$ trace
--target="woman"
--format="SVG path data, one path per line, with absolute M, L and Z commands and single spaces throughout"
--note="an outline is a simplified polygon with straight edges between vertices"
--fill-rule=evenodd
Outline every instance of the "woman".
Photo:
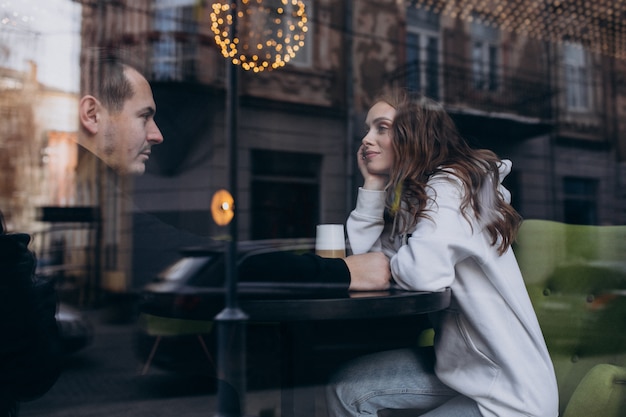
M 383 251 L 390 259 L 391 276 L 396 285 L 407 290 L 438 291 L 450 286 L 453 298 L 449 308 L 430 317 L 435 332 L 434 351 L 430 348 L 386 352 L 359 359 L 336 374 L 328 389 L 329 412 L 333 416 L 353 416 L 374 415 L 381 409 L 413 409 L 419 416 L 539 416 L 554 417 L 558 415 L 558 394 L 553 367 L 511 246 L 522 219 L 509 203 L 509 193 L 500 183 L 511 167 L 510 161 L 501 161 L 492 151 L 471 149 L 459 134 L 453 122 L 439 104 L 425 98 L 411 100 L 400 94 L 378 99 L 368 113 L 366 123 L 368 131 L 358 152 L 358 164 L 365 181 L 359 192 L 356 207 L 347 221 L 348 236 L 353 253 Z

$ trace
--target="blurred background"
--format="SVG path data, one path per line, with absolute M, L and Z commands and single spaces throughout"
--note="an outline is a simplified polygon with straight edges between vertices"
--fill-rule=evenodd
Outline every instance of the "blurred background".
M 98 357 L 129 355 L 112 349 L 131 344 L 134 327 L 92 327 L 82 310 L 99 323 L 110 323 L 121 317 L 91 310 L 111 304 L 128 307 L 121 319 L 134 318 L 136 296 L 180 255 L 170 232 L 207 240 L 227 240 L 230 230 L 213 222 L 210 212 L 212 197 L 219 189 L 230 188 L 228 99 L 237 97 L 236 178 L 237 233 L 240 240 L 313 238 L 317 223 L 343 223 L 354 205 L 357 188 L 362 184 L 354 156 L 363 136 L 366 111 L 379 91 L 399 86 L 440 101 L 473 146 L 487 148 L 514 163 L 505 184 L 512 194 L 512 203 L 525 219 L 549 220 L 578 226 L 626 225 L 626 5 L 610 0 L 239 0 L 238 55 L 229 56 L 228 1 L 190 0 L 0 0 L 0 205 L 10 230 L 31 233 L 31 247 L 38 255 L 38 274 L 56 279 L 65 314 L 61 318 L 75 353 L 96 340 Z M 113 178 L 82 168 L 77 143 L 79 97 L 99 76 L 98 57 L 115 54 L 142 72 L 150 82 L 158 109 L 156 120 L 166 140 L 154 148 L 143 177 Z M 42 403 L 41 410 L 67 406 L 88 376 L 70 382 L 62 378 L 50 403 Z M 159 237 L 141 221 L 146 213 L 170 230 Z M 126 357 L 127 386 L 126 397 L 136 389 L 133 359 Z M 143 363 L 155 338 L 143 342 L 139 357 Z M 236 65 L 236 91 L 228 73 Z M 611 329 L 623 329 L 623 318 L 612 322 Z M 180 392 L 194 390 L 175 379 Z M 90 378 L 97 373 L 78 361 Z M 624 272 L 623 256 L 613 269 Z
M 241 41 L 267 49 L 267 62 L 284 65 L 274 70 L 261 66 L 240 69 L 237 151 L 239 239 L 313 237 L 315 223 L 344 223 L 360 182 L 354 156 L 363 133 L 365 113 L 374 96 L 384 88 L 399 85 L 441 101 L 472 145 L 488 148 L 513 161 L 513 171 L 506 181 L 516 208 L 524 217 L 592 225 L 624 224 L 626 220 L 626 64 L 622 25 L 624 10 L 608 1 L 508 0 L 494 1 L 302 0 L 292 2 L 290 18 L 277 19 L 282 1 L 243 2 Z M 133 256 L 142 250 L 132 221 L 136 211 L 147 212 L 173 227 L 207 237 L 222 237 L 228 230 L 214 223 L 209 214 L 213 192 L 229 186 L 225 119 L 228 59 L 223 58 L 214 30 L 222 3 L 203 0 L 69 1 L 3 0 L 0 9 L 0 204 L 11 229 L 34 233 L 34 245 L 48 274 L 59 274 L 81 303 L 96 303 L 103 292 L 127 292 L 142 287 L 154 273 L 133 268 Z M 157 119 L 166 141 L 155 147 L 145 175 L 113 184 L 105 177 L 77 175 L 76 111 L 79 95 L 98 73 L 96 56 L 111 49 L 142 71 L 151 82 L 158 108 Z M 277 51 L 292 45 L 286 60 Z M 132 204 L 120 196 L 119 190 L 132 196 Z M 264 37 L 275 43 L 260 45 Z

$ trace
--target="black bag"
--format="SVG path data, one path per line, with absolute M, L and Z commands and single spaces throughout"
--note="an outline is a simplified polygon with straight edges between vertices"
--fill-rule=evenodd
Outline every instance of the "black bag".
M 56 381 L 60 373 L 62 358 L 62 347 L 55 317 L 57 306 L 57 298 L 54 282 L 38 279 L 35 274 L 36 256 L 27 248 L 31 236 L 24 234 L 2 234 L 0 238 L 0 416 L 6 415 L 16 402 L 36 399 L 48 391 Z

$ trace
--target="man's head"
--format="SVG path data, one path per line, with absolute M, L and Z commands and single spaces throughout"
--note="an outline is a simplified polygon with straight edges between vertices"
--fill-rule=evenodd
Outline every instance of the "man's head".
M 149 83 L 138 71 L 117 61 L 106 61 L 101 63 L 100 74 L 93 90 L 82 96 L 79 105 L 80 126 L 79 143 L 93 153 L 120 175 L 135 174 L 144 174 L 145 164 L 149 157 L 152 146 L 163 142 L 163 137 L 154 119 L 156 107 Z

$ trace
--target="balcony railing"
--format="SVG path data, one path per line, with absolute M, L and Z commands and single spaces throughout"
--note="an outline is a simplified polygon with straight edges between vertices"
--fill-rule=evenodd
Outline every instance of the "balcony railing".
M 391 86 L 406 88 L 441 101 L 448 107 L 471 110 L 486 113 L 499 113 L 534 119 L 544 122 L 552 120 L 552 100 L 556 90 L 549 85 L 547 74 L 522 73 L 520 69 L 502 66 L 498 67 L 493 77 L 489 78 L 482 83 L 473 76 L 471 63 L 460 61 L 455 57 L 456 64 L 444 63 L 433 74 L 433 66 L 426 63 L 411 63 L 398 68 L 388 76 L 388 82 Z M 439 88 L 433 88 L 434 81 Z M 422 80 L 421 85 L 415 80 Z M 452 61 L 444 58 L 444 62 Z

